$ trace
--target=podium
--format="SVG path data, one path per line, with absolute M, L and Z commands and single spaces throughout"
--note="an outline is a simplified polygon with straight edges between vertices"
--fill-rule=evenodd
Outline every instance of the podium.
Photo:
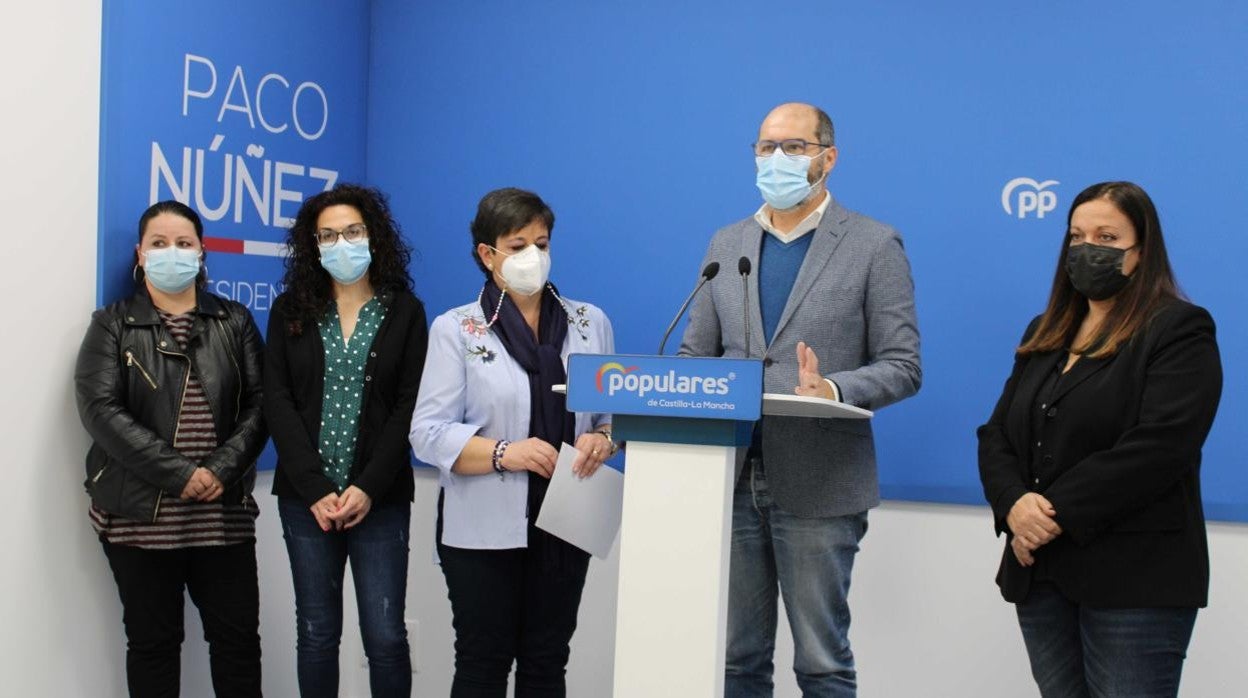
M 627 441 L 616 624 L 614 698 L 718 698 L 723 695 L 733 487 L 739 450 L 750 444 L 753 424 L 763 415 L 861 419 L 873 416 L 866 410 L 823 399 L 762 393 L 763 369 L 762 360 L 689 357 L 573 354 L 568 361 L 567 405 L 570 411 L 611 413 L 615 440 Z

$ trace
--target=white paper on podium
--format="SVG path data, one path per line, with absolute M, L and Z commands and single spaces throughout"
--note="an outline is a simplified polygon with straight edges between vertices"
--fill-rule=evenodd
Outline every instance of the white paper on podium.
M 763 414 L 775 416 L 792 416 L 843 419 L 870 419 L 874 416 L 872 411 L 837 401 L 822 398 L 787 394 L 763 393 Z
M 561 447 L 555 470 L 536 522 L 537 527 L 601 559 L 607 559 L 620 529 L 623 500 L 623 474 L 604 464 L 589 478 L 579 479 L 572 472 L 572 466 L 577 454 L 576 448 L 564 442 Z

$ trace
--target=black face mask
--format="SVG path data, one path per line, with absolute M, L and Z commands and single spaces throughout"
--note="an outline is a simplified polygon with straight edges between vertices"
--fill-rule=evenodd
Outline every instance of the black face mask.
M 1069 247 L 1066 257 L 1065 267 L 1073 287 L 1089 299 L 1096 301 L 1105 300 L 1114 296 L 1126 286 L 1131 277 L 1124 275 L 1122 271 L 1125 254 L 1128 250 L 1114 247 L 1085 243 Z

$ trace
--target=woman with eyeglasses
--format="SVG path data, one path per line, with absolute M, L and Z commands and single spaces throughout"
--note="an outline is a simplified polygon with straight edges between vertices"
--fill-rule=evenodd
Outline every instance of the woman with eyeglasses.
M 994 513 L 996 530 L 1007 538 L 997 577 L 1002 596 L 1015 606 L 1035 682 L 1045 698 L 1120 696 L 1166 698 L 1177 695 L 1184 658 L 1198 610 L 1207 604 L 1209 559 L 1200 483 L 1201 451 L 1220 402 L 1222 374 L 1214 321 L 1207 311 L 1183 299 L 1170 265 L 1157 211 L 1145 191 L 1131 182 L 1105 182 L 1087 187 L 1071 203 L 1047 308 L 1030 323 L 1015 353 L 1013 370 L 988 422 L 979 428 L 979 467 L 985 495 Z
M 551 388 L 566 381 L 566 360 L 570 353 L 612 353 L 613 333 L 606 315 L 594 305 L 562 298 L 548 280 L 554 213 L 538 195 L 509 187 L 488 193 L 481 201 L 471 228 L 474 260 L 485 277 L 478 299 L 442 314 L 433 322 L 429 359 L 409 434 L 416 457 L 441 469 L 436 546 L 453 610 L 456 662 L 451 695 L 456 698 L 504 697 L 514 661 L 517 696 L 565 696 L 565 670 L 588 566 L 588 554 L 534 526 L 562 443 L 574 444 L 579 451 L 571 472 L 589 478 L 615 450 L 608 415 L 568 413 L 564 396 Z
M 338 650 L 342 627 L 342 584 L 346 562 L 350 558 L 364 648 L 368 659 L 371 691 L 374 697 L 409 696 L 411 689 L 410 653 L 404 619 L 413 479 L 406 436 L 423 369 L 428 335 L 423 305 L 413 294 L 408 268 L 411 253 L 380 191 L 343 183 L 304 202 L 289 232 L 284 291 L 271 308 L 265 364 L 264 412 L 279 456 L 273 485 L 292 569 L 296 602 L 298 683 L 303 698 L 338 696 Z
M 261 674 L 255 529 L 257 505 L 250 495 L 255 479 L 254 464 L 266 441 L 261 412 L 261 372 L 263 344 L 253 318 L 244 306 L 205 291 L 203 224 L 194 210 L 174 200 L 150 206 L 139 219 L 139 241 L 135 248 L 135 294 L 96 311 L 82 343 L 75 372 L 78 412 L 93 442 L 86 459 L 90 519 L 106 554 L 121 598 L 127 643 L 127 679 L 130 696 L 177 696 L 180 689 L 180 648 L 183 638 L 184 588 L 199 611 L 209 649 L 212 684 L 218 696 L 261 696 Z

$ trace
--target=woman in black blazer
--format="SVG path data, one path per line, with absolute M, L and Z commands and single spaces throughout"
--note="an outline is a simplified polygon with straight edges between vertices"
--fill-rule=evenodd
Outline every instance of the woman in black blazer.
M 1073 200 L 1048 306 L 1026 329 L 1010 376 L 988 423 L 978 429 L 980 475 L 998 530 L 1008 541 L 996 580 L 1006 600 L 1015 603 L 1034 677 L 1044 697 L 1125 696 L 1136 698 L 1177 695 L 1183 660 L 1198 609 L 1207 603 L 1208 555 L 1199 476 L 1201 450 L 1215 415 L 1221 392 L 1222 376 L 1213 320 L 1205 310 L 1181 299 L 1168 259 L 1157 213 L 1148 195 L 1134 183 L 1109 181 L 1086 188 Z
M 381 192 L 344 183 L 305 201 L 289 233 L 285 289 L 270 311 L 264 380 L 264 413 L 279 456 L 273 485 L 292 569 L 296 600 L 298 684 L 303 698 L 338 695 L 338 649 L 342 626 L 342 583 L 346 561 L 350 557 L 364 648 L 369 661 L 372 696 L 409 696 L 411 688 L 410 652 L 404 623 L 410 514 L 414 486 L 406 437 L 423 369 L 428 336 L 423 305 L 413 294 L 407 266 L 411 256 Z

